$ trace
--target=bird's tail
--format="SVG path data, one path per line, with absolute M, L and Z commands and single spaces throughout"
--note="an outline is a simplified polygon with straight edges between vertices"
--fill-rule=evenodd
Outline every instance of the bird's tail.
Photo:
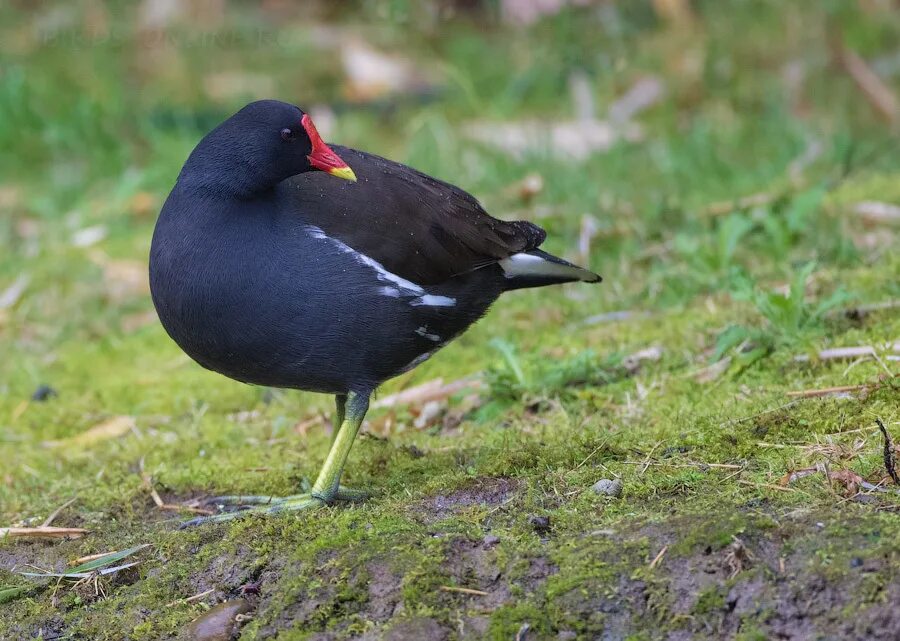
M 599 283 L 602 279 L 599 275 L 538 249 L 515 254 L 498 262 L 507 280 L 506 290 L 535 287 L 577 281 L 593 283 Z

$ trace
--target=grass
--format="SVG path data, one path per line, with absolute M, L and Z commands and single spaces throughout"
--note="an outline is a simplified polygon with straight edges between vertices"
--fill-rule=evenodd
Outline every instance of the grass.
M 826 463 L 877 484 L 886 474 L 876 416 L 898 435 L 896 361 L 884 360 L 900 333 L 896 308 L 848 315 L 843 310 L 900 299 L 896 226 L 864 226 L 851 211 L 860 200 L 900 202 L 900 160 L 895 139 L 850 80 L 830 65 L 824 25 L 839 21 L 847 43 L 869 60 L 890 60 L 900 28 L 895 15 L 854 2 L 734 2 L 696 2 L 697 21 L 688 31 L 664 25 L 647 2 L 565 11 L 520 31 L 462 14 L 437 28 L 418 2 L 359 3 L 354 11 L 278 18 L 238 6 L 205 42 L 189 23 L 172 25 L 167 45 L 142 40 L 126 3 L 31 11 L 1 8 L 0 147 L 0 256 L 0 292 L 24 277 L 24 293 L 0 314 L 0 524 L 40 524 L 56 507 L 77 496 L 54 524 L 89 529 L 90 536 L 71 542 L 0 541 L 0 596 L 27 584 L 14 571 L 28 564 L 59 574 L 73 558 L 150 544 L 136 572 L 108 579 L 106 599 L 84 591 L 29 592 L 0 606 L 0 638 L 172 639 L 217 600 L 238 597 L 246 583 L 261 583 L 241 639 L 410 638 L 513 638 L 526 622 L 532 637 L 664 638 L 670 631 L 748 640 L 791 631 L 790 604 L 807 612 L 804 629 L 841 638 L 871 638 L 896 594 L 896 496 L 878 492 L 850 499 L 821 473 L 779 486 L 788 471 Z M 409 163 L 474 192 L 495 216 L 533 219 L 549 231 L 548 250 L 575 259 L 583 214 L 599 225 L 587 261 L 605 283 L 519 292 L 503 298 L 482 322 L 417 370 L 385 385 L 382 395 L 439 377 L 447 381 L 484 372 L 483 404 L 452 423 L 414 429 L 415 408 L 371 413 L 372 432 L 391 426 L 389 438 L 362 437 L 352 453 L 347 482 L 378 489 L 366 505 L 183 531 L 174 529 L 181 516 L 157 510 L 140 476 L 141 464 L 167 503 L 221 493 L 290 494 L 314 475 L 329 443 L 320 426 L 298 434 L 297 422 L 330 409 L 329 398 L 243 386 L 201 369 L 182 355 L 153 318 L 143 273 L 156 214 L 186 156 L 203 132 L 253 96 L 237 88 L 218 96 L 214 79 L 237 72 L 267 79 L 272 95 L 306 104 L 337 104 L 333 139 Z M 638 117 L 646 137 L 572 163 L 540 150 L 519 160 L 463 136 L 468 120 L 571 119 L 568 77 L 585 74 L 600 115 L 638 79 L 652 73 L 665 82 L 665 97 Z M 320 22 L 410 57 L 441 80 L 442 90 L 427 100 L 400 99 L 362 106 L 347 101 L 335 46 L 318 46 Z M 883 361 L 795 360 L 795 356 L 855 345 L 873 345 Z M 787 391 L 869 384 L 866 394 L 792 399 Z M 733 578 L 724 557 L 737 536 L 756 559 Z M 118 437 L 82 436 L 115 415 L 133 417 L 134 427 Z M 601 477 L 623 480 L 623 498 L 596 496 L 589 488 Z M 514 186 L 535 172 L 545 187 L 528 200 Z M 793 64 L 805 73 L 798 90 L 786 88 L 784 70 Z M 813 144 L 821 151 L 800 173 L 791 169 Z M 528 520 L 549 515 L 550 532 L 538 534 Z M 50 385 L 58 396 L 31 401 L 39 385 Z M 447 591 L 441 585 L 477 589 L 488 597 Z M 77 241 L 92 227 L 101 239 L 87 246 Z M 211 589 L 213 595 L 193 603 L 182 599 Z M 463 393 L 450 400 L 449 411 L 464 407 Z M 651 347 L 657 357 L 628 360 Z M 897 70 L 883 75 L 896 90 Z M 841 587 L 826 594 L 823 579 Z

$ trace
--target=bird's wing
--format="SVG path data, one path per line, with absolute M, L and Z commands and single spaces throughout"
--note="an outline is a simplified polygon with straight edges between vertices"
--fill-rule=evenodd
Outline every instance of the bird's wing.
M 309 172 L 284 181 L 279 187 L 278 196 L 281 204 L 309 224 L 319 228 L 327 235 L 378 262 L 391 272 L 420 285 L 435 284 L 537 247 L 544 241 L 546 234 L 540 227 L 525 221 L 501 221 L 487 214 L 476 199 L 465 191 L 406 166 L 375 155 L 336 145 L 329 145 L 355 171 L 358 181 L 353 183 L 319 172 Z

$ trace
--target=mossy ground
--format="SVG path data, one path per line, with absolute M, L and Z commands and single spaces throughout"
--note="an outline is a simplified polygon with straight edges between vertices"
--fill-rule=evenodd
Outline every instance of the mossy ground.
M 88 3 L 63 10 L 0 10 L 4 59 L 0 88 L 0 204 L 0 292 L 21 276 L 28 280 L 18 303 L 0 313 L 0 525 L 37 524 L 66 500 L 78 497 L 54 525 L 85 527 L 90 535 L 69 542 L 0 541 L 0 585 L 25 582 L 12 572 L 27 565 L 60 571 L 74 557 L 148 543 L 138 570 L 106 581 L 106 599 L 65 585 L 0 605 L 0 639 L 154 639 L 185 637 L 188 624 L 218 600 L 245 595 L 254 608 L 240 639 L 516 639 L 591 638 L 612 639 L 893 639 L 899 626 L 898 496 L 892 491 L 852 493 L 818 473 L 781 487 L 785 473 L 821 463 L 878 484 L 886 475 L 876 417 L 900 438 L 896 361 L 885 360 L 900 335 L 897 307 L 855 316 L 842 310 L 900 299 L 896 227 L 863 225 L 852 209 L 861 200 L 900 202 L 900 158 L 896 141 L 849 79 L 829 63 L 825 24 L 841 24 L 848 45 L 875 61 L 896 90 L 897 16 L 875 3 L 698 3 L 692 26 L 668 26 L 643 2 L 565 12 L 524 31 L 491 26 L 488 35 L 465 14 L 436 28 L 417 3 L 364 3 L 336 14 L 272 16 L 238 8 L 213 30 L 232 38 L 200 48 L 190 25 L 174 26 L 168 44 L 142 44 L 131 7 Z M 407 408 L 394 415 L 388 439 L 364 434 L 354 448 L 345 480 L 376 492 L 368 503 L 178 531 L 183 516 L 158 510 L 140 477 L 142 468 L 168 504 L 221 493 L 290 494 L 314 477 L 330 438 L 321 424 L 301 434 L 294 426 L 332 407 L 327 397 L 246 387 L 203 370 L 182 355 L 151 316 L 143 270 L 155 215 L 184 158 L 203 131 L 247 98 L 239 92 L 214 101 L 202 78 L 236 70 L 268 79 L 275 95 L 305 104 L 340 101 L 340 66 L 320 48 L 319 21 L 406 52 L 441 72 L 447 88 L 429 103 L 342 108 L 332 138 L 408 162 L 473 191 L 496 216 L 533 218 L 549 230 L 548 249 L 573 258 L 583 213 L 601 225 L 586 261 L 606 278 L 604 284 L 519 292 L 503 298 L 482 322 L 423 366 L 385 386 L 382 395 L 439 377 L 447 381 L 486 372 L 481 404 L 459 423 L 416 430 Z M 575 71 L 586 73 L 598 105 L 606 105 L 643 75 L 659 75 L 667 96 L 640 117 L 646 138 L 572 164 L 541 153 L 518 161 L 463 138 L 460 123 L 473 119 L 566 118 L 571 111 L 566 79 Z M 797 355 L 854 345 L 874 345 L 882 359 L 796 361 Z M 127 434 L 80 443 L 72 439 L 112 416 L 134 417 Z M 765 204 L 718 214 L 709 205 L 760 193 L 777 196 Z M 790 391 L 867 383 L 868 391 L 808 398 L 789 397 Z M 512 186 L 532 172 L 543 176 L 544 190 L 525 202 Z M 813 273 L 785 298 L 765 298 L 814 260 Z M 622 498 L 599 496 L 589 489 L 601 477 L 623 480 Z M 732 365 L 718 378 L 699 376 L 720 346 Z M 87 248 L 72 242 L 76 231 L 100 225 L 104 238 Z M 797 177 L 789 168 L 815 142 L 820 153 Z M 731 346 L 721 337 L 729 326 L 739 326 L 747 340 Z M 659 358 L 630 363 L 622 357 L 654 347 Z M 42 383 L 58 392 L 43 402 L 28 399 Z M 833 310 L 816 309 L 837 292 L 847 292 Z M 630 311 L 626 318 L 586 321 L 617 309 Z M 532 516 L 549 516 L 550 530 L 536 531 Z M 800 84 L 786 85 L 789 68 L 802 69 Z M 382 409 L 369 415 L 372 426 L 386 426 Z M 277 34 L 261 44 L 252 33 Z M 198 603 L 183 599 L 210 590 Z

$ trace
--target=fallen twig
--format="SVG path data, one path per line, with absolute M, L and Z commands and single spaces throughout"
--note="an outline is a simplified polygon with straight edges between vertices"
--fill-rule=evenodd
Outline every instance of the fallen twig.
M 900 105 L 894 93 L 871 68 L 865 60 L 854 51 L 845 45 L 841 31 L 835 28 L 831 36 L 830 41 L 832 52 L 839 65 L 852 79 L 863 95 L 876 112 L 886 121 L 892 123 L 896 122 L 900 111 Z
M 642 468 L 639 473 L 639 475 L 643 475 L 652 463 L 652 455 L 654 451 L 658 448 L 661 443 L 657 442 L 653 447 L 647 455 Z
M 144 459 L 139 460 L 139 466 L 140 476 L 143 484 L 150 494 L 153 501 L 158 509 L 165 511 L 180 512 L 187 512 L 202 515 L 212 515 L 216 512 L 212 510 L 193 506 L 174 504 L 169 504 L 163 501 L 153 485 L 151 477 L 144 471 Z
M 8 527 L 4 528 L 0 528 L 0 538 L 7 537 L 38 538 L 79 538 L 88 533 L 87 529 L 79 528 L 40 527 Z
M 700 468 L 743 469 L 745 466 L 734 464 L 710 463 L 701 462 L 673 463 L 658 461 L 621 461 L 621 463 L 626 464 L 648 466 L 659 466 L 685 468 Z
M 785 492 L 796 492 L 807 493 L 795 488 L 765 483 L 758 483 L 743 479 L 737 479 L 739 484 L 751 486 L 753 487 L 770 489 Z
M 866 384 L 854 385 L 792 391 L 787 391 L 785 395 L 796 398 L 811 398 L 865 391 L 873 391 L 882 385 L 879 383 L 870 383 Z

